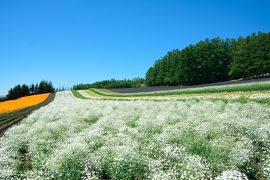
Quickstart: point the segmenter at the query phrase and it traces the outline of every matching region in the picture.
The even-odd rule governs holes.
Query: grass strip
[[[211,93],[232,92],[238,92],[257,91],[261,91],[270,90],[270,82],[268,81],[266,82],[260,82],[241,84],[233,85],[215,86],[207,87],[195,88],[181,89],[177,90],[159,91],[152,92],[134,93],[116,93],[107,91],[100,89],[91,88],[90,91],[91,91],[99,95],[117,97],[126,97],[147,96],[160,96],[171,95],[190,94],[194,94]]]
[[[77,90],[73,90],[72,92],[75,97],[82,99],[90,99],[86,97],[85,97],[78,92]]]
[[[270,98],[254,99],[247,98],[245,95],[238,97],[240,98],[232,99],[227,98],[220,96],[222,97],[212,98],[199,99],[195,94],[194,98],[186,99],[169,99],[171,98],[163,99],[150,99],[152,98],[146,99],[142,99],[138,98],[134,99],[128,99],[128,97],[124,98],[111,97],[111,98],[106,96],[106,98],[99,99],[95,99],[93,100],[98,100],[121,101],[141,101],[139,100],[148,101],[154,101],[158,102],[169,101],[173,100],[174,101],[183,101],[181,102],[190,101],[196,101],[198,102],[204,100],[212,101],[213,102],[218,101],[222,101],[227,104],[228,103],[233,103],[237,102],[243,104],[250,102],[255,102],[259,104],[266,105],[270,105]],[[83,99],[92,99],[94,98],[86,97],[80,94],[81,93],[77,91],[72,93],[77,95],[74,95],[75,97]]]

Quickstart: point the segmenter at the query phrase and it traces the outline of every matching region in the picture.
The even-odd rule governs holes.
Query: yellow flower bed
[[[20,99],[6,101],[4,102],[0,102],[0,114],[3,113],[10,112],[15,110],[22,109],[28,107],[33,106],[42,102],[48,98],[49,94],[50,93],[46,93],[46,94],[33,95],[19,98]]]

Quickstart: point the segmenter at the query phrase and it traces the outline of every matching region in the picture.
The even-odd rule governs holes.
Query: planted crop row
[[[2,102],[0,102],[0,114],[6,113],[21,109],[25,109],[24,108],[33,106],[42,102],[46,99],[48,98],[49,94],[48,92],[47,94],[43,94],[27,96],[14,100],[10,100]]]
[[[128,94],[122,93],[116,93],[100,89],[91,88],[90,91],[103,96],[122,97],[126,97],[147,96],[161,96],[172,95],[191,94],[195,94],[212,93],[233,92],[238,92],[259,91],[269,91],[270,89],[270,82],[268,81],[266,82],[262,82],[250,83],[233,85],[213,86],[209,87],[195,88],[183,89],[164,91],[151,92],[137,93],[126,93]]]
[[[8,128],[20,121],[24,118],[31,114],[34,111],[40,108],[41,107],[46,105],[50,103],[54,99],[55,95],[56,94],[49,94],[48,98],[44,101],[34,106],[33,106],[19,110],[13,112],[2,114],[0,117],[0,136],[3,135],[4,131]]]
[[[229,103],[238,102],[242,104],[252,102],[257,102],[255,103],[270,105],[270,91],[257,91],[245,92],[223,93],[216,93],[194,94],[190,94],[184,95],[186,94],[171,96],[142,96],[134,97],[136,96],[130,97],[121,97],[105,96],[99,95],[91,91],[87,90],[73,90],[72,92],[75,97],[82,99],[97,99],[101,100],[126,101],[136,101],[134,100],[141,101],[141,100],[148,101],[173,101],[171,100],[179,101],[183,101],[191,100],[198,101],[202,100],[215,101],[222,101],[225,103]]]
[[[197,101],[192,100],[182,101],[119,101],[87,100],[76,98],[70,92],[58,93],[54,101],[47,106],[31,114],[18,126],[12,127],[0,141],[0,179],[7,179],[136,179],[251,179],[266,179],[270,177],[270,156],[269,133],[270,109],[268,105],[263,105],[253,102],[245,103],[201,100]]]
[[[5,113],[0,116],[0,124],[3,120],[4,121],[8,119],[13,118],[19,115],[20,114],[22,114],[28,111],[34,107],[32,106],[30,107],[29,107],[15,111],[9,112],[10,113]]]

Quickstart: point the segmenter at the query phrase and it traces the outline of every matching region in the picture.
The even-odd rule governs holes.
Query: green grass
[[[73,90],[72,92],[75,97],[83,99],[88,99],[88,98],[81,95],[77,90]]]
[[[269,98],[255,99],[248,99],[247,97],[243,96],[240,97],[235,99],[234,99],[218,98],[213,98],[205,99],[213,102],[218,101],[222,101],[227,104],[227,103],[232,102],[230,103],[236,102],[240,102],[238,103],[244,104],[250,102],[255,102],[264,105],[270,105],[270,100]],[[140,101],[141,99],[116,99],[110,98],[112,99],[101,99],[104,101]],[[92,98],[88,98],[81,95],[78,91],[77,92],[75,89],[73,93],[75,97],[83,99],[90,99]],[[195,97],[187,100],[185,99],[175,99],[175,101],[180,101],[184,102],[186,101],[193,100],[199,102],[201,99]],[[161,102],[171,100],[169,99],[143,99],[145,101],[152,101]]]
[[[265,98],[263,99],[259,99],[253,100],[256,102],[260,104],[263,104],[270,105],[270,99]]]
[[[117,97],[128,97],[149,96],[160,96],[171,95],[192,94],[212,93],[233,92],[240,92],[257,91],[261,91],[270,90],[270,82],[268,81],[266,82],[261,82],[251,83],[232,85],[216,86],[206,87],[196,88],[180,89],[176,90],[160,91],[153,92],[133,93],[119,93],[109,92],[99,89],[92,88],[89,90],[99,95]]]
[[[166,96],[170,95],[201,94],[213,93],[240,92],[264,91],[269,91],[270,89],[270,83],[269,81],[267,82],[259,82],[243,84],[232,85],[216,86],[197,88],[181,89],[177,90],[161,91],[152,92],[134,93],[116,93],[102,90],[102,89],[91,88],[89,90],[99,95],[109,97],[133,97],[154,96]],[[217,98],[209,99],[208,100],[212,101],[216,101],[221,100],[226,103],[231,102],[238,102],[242,104],[244,104],[251,101],[256,102],[260,104],[270,105],[270,99],[268,98],[256,99],[249,99],[244,96],[242,96],[236,99]],[[83,99],[90,99],[88,98],[83,96],[77,91],[72,91],[75,97]],[[123,100],[125,101],[130,99],[103,99],[106,100],[117,100],[115,101]],[[163,100],[155,99],[151,99],[151,101],[165,101]],[[194,96],[193,100],[200,100],[195,97]],[[185,101],[184,99],[180,99],[177,101]]]

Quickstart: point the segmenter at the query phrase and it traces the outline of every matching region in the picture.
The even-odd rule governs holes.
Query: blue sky
[[[181,49],[190,44],[195,43],[206,38],[220,37],[222,38],[244,36],[259,31],[270,32],[270,1],[264,0],[206,0],[202,1],[194,0],[113,0],[16,0],[0,0],[0,95],[7,93],[8,89],[19,83],[24,83],[28,84],[37,82],[43,79],[52,81],[55,86],[71,86],[78,83],[90,83],[95,81],[114,78],[118,79],[138,77],[144,77],[146,71],[154,62],[168,51],[176,48]]]

